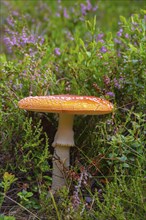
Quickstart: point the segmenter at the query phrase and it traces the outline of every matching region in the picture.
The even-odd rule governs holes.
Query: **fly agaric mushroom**
[[[65,185],[65,180],[64,176],[63,167],[69,168],[70,162],[70,147],[74,146],[73,118],[75,114],[80,115],[99,115],[111,113],[113,109],[113,105],[109,101],[99,98],[91,96],[87,96],[65,95],[52,95],[47,96],[36,96],[32,97],[32,96],[25,98],[18,102],[19,108],[31,111],[57,113],[59,114],[59,120],[58,129],[55,136],[54,141],[52,145],[54,148],[53,172],[52,181],[52,190],[56,190]]]

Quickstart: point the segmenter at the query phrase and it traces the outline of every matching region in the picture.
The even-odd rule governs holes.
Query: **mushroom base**
[[[52,190],[56,190],[66,185],[66,181],[65,172],[68,170],[70,162],[69,156],[70,152],[70,148],[65,146],[58,146],[60,147],[55,147],[54,152],[53,164],[53,168],[52,185]]]

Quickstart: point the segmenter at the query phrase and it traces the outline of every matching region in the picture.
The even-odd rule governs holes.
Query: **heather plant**
[[[144,8],[144,1],[115,1],[43,1],[39,0],[29,1],[10,1],[2,0],[2,35],[0,87],[0,121],[1,125],[0,132],[1,137],[0,144],[0,167],[1,207],[2,219],[13,219],[13,215],[17,219],[45,219],[49,220],[64,219],[73,220],[92,219],[107,220],[105,219],[130,220],[134,219],[142,220],[146,211],[144,186],[145,182],[145,72],[145,34],[146,12]],[[71,165],[70,170],[65,170],[67,186],[59,190],[54,194],[50,193],[52,177],[52,156],[53,150],[51,146],[57,125],[54,115],[43,113],[32,113],[24,111],[18,109],[18,101],[26,96],[61,94],[94,95],[110,100],[114,105],[114,111],[112,115],[102,116],[75,116],[75,139],[76,145],[71,151]]]
[[[3,190],[3,191],[0,195],[1,196],[0,199],[0,208],[1,206],[2,205],[7,192],[8,192],[8,191],[13,183],[18,179],[14,177],[16,176],[11,174],[10,174],[7,172],[5,172],[3,176],[3,180],[0,185],[0,186]]]

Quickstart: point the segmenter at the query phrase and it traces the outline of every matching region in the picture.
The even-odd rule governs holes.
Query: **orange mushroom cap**
[[[18,102],[19,108],[31,111],[45,112],[56,113],[78,114],[83,115],[81,114],[96,115],[107,114],[112,112],[113,110],[113,104],[108,101],[97,97],[91,96],[87,96],[67,95],[51,95],[47,96],[34,96],[27,97],[23,99]]]

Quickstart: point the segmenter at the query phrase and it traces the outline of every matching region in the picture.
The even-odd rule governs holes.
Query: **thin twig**
[[[0,192],[1,196],[2,195],[16,204],[25,210],[36,218],[36,219],[40,220],[42,220],[38,217],[33,213],[26,208],[22,205],[14,200],[10,197],[5,194]]]

